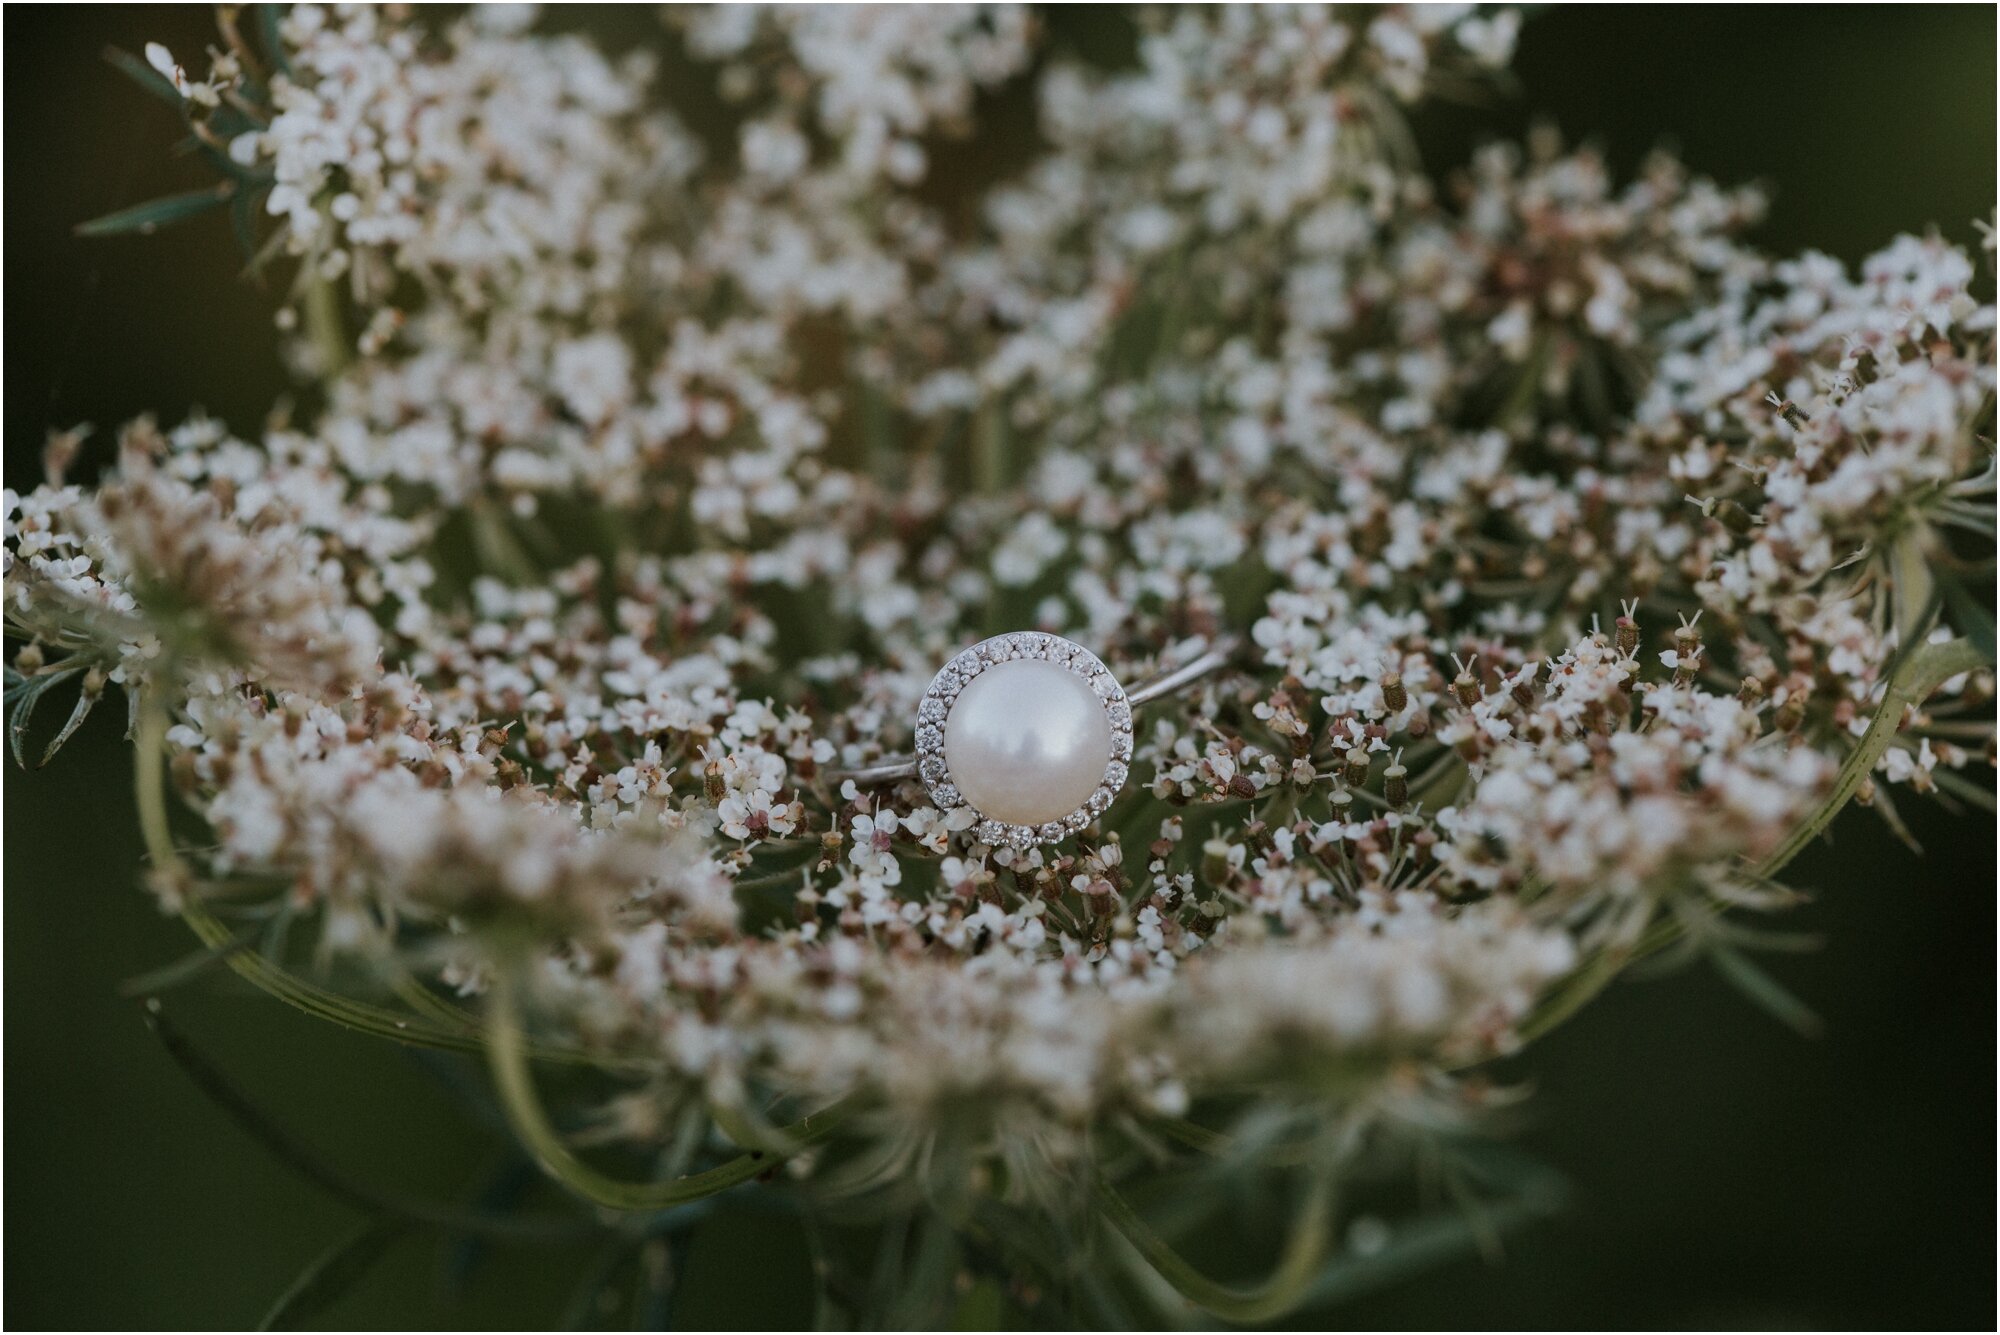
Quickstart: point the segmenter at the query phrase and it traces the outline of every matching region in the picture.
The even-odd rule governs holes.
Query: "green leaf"
[[[1817,1014],[1747,956],[1726,945],[1711,943],[1708,952],[1719,972],[1748,998],[1782,1024],[1809,1038],[1818,1037],[1825,1028]]]
[[[233,233],[247,264],[255,265],[257,258],[256,208],[257,197],[252,191],[240,191],[231,202],[231,221]]]
[[[1992,615],[1978,600],[1955,573],[1939,567],[1933,573],[1954,625],[1983,656],[1989,664],[1996,661],[1995,623]]]
[[[402,1224],[377,1219],[368,1221],[313,1260],[278,1299],[257,1328],[262,1331],[294,1330],[307,1327],[314,1317],[338,1299],[366,1274],[402,1231]]]
[[[119,985],[119,994],[128,998],[149,997],[191,981],[225,962],[234,954],[253,945],[259,929],[253,926],[237,936],[214,946],[208,946],[161,967],[133,977]]]
[[[9,730],[9,745],[14,758],[23,769],[28,768],[25,751],[27,731],[36,705],[48,690],[84,670],[82,665],[48,670],[26,677],[10,670],[5,695],[5,702],[10,711]]]
[[[1932,567],[1925,553],[1929,536],[1928,526],[1918,522],[1903,531],[1891,546],[1888,557],[1892,578],[1892,590],[1899,641],[1903,645],[1915,644],[1928,630],[1934,619],[1940,600],[1940,591],[1933,577]]]
[[[99,677],[98,682],[100,689],[92,690],[88,679],[69,717],[58,733],[44,749],[37,763],[37,768],[46,766],[59,750],[75,733],[102,697],[101,681]]]
[[[1992,813],[1995,809],[1995,794],[1990,790],[1976,784],[1956,773],[1941,768],[1933,773],[1933,778],[1943,790]]]
[[[287,5],[264,3],[256,6],[260,40],[265,55],[274,69],[283,74],[290,75],[291,69],[281,31],[281,21]]]
[[[147,92],[174,107],[176,111],[185,114],[186,101],[174,84],[145,61],[119,48],[108,47],[102,57],[115,68],[125,74]]]
[[[1386,1244],[1366,1254],[1349,1254],[1338,1257],[1322,1270],[1308,1288],[1300,1307],[1318,1308],[1347,1303],[1480,1250],[1483,1239],[1555,1216],[1564,1206],[1565,1196],[1557,1190],[1532,1191],[1511,1199],[1482,1202],[1477,1217],[1458,1210],[1442,1210],[1394,1227]]]
[[[225,182],[217,186],[159,198],[79,224],[74,230],[80,236],[99,237],[131,233],[150,234],[162,227],[210,212],[227,204],[237,191],[234,183]]]

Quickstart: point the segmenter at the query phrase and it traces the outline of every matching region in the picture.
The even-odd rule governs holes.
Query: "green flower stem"
[[[178,880],[186,879],[186,868],[175,847],[167,814],[164,783],[165,739],[170,717],[155,684],[142,688],[136,734],[135,785],[142,835],[155,869]]]
[[[448,1028],[460,1029],[469,1032],[478,1027],[477,1016],[439,997],[403,968],[397,960],[390,983],[391,990],[414,1012]]]
[[[344,331],[338,295],[331,280],[315,276],[305,283],[303,298],[305,321],[309,338],[318,361],[321,381],[331,383],[346,367],[350,358],[349,345]]]
[[[487,1032],[488,1057],[507,1118],[516,1135],[550,1176],[593,1202],[616,1210],[638,1212],[654,1211],[692,1202],[728,1189],[767,1172],[783,1161],[785,1154],[755,1149],[705,1172],[666,1182],[631,1182],[610,1177],[584,1163],[567,1148],[551,1124],[535,1090],[519,1015],[516,978],[503,970],[490,992]],[[793,1152],[828,1137],[842,1120],[838,1111],[830,1108],[779,1132]]]
[[[1260,1324],[1287,1314],[1304,1298],[1319,1271],[1330,1241],[1332,1192],[1328,1174],[1316,1172],[1284,1253],[1269,1279],[1248,1289],[1223,1285],[1202,1274],[1157,1236],[1105,1177],[1098,1177],[1095,1192],[1104,1216],[1163,1280],[1190,1302],[1219,1318],[1239,1324]]]
[[[302,1011],[354,1030],[408,1044],[472,1053],[480,1049],[478,1038],[442,1030],[416,1018],[350,998],[300,978],[253,951],[239,950],[226,957],[231,968],[259,990]],[[229,928],[204,907],[191,902],[182,908],[182,918],[202,941],[212,948],[224,948],[233,938]]]

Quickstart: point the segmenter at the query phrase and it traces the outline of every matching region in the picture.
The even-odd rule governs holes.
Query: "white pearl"
[[[1102,779],[1111,755],[1111,730],[1106,710],[1087,682],[1065,668],[1043,660],[1018,659],[991,666],[962,688],[944,725],[944,751],[953,784],[985,818],[1031,826],[1062,819],[1085,804]]]

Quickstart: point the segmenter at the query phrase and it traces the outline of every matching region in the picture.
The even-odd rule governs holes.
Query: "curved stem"
[[[136,797],[143,839],[155,867],[179,880],[185,879],[186,868],[173,842],[165,798],[164,773],[168,711],[159,694],[159,686],[150,683],[141,689],[136,738],[135,777]]]
[[[232,969],[262,992],[308,1013],[358,1031],[404,1043],[470,1053],[477,1053],[482,1046],[476,1035],[442,1029],[414,1017],[354,999],[295,976],[257,952],[248,950],[231,953],[226,959]],[[228,927],[204,907],[191,902],[183,907],[181,917],[205,944],[218,949],[233,939]]]
[[[316,1017],[361,1032],[407,1044],[468,1053],[480,1053],[486,1048],[472,1017],[425,993],[433,1004],[421,1008],[436,1023],[352,998],[301,978],[253,950],[230,950],[223,959],[234,972],[265,994]],[[189,869],[175,845],[169,820],[164,779],[169,713],[155,685],[143,687],[135,743],[135,788],[143,838],[154,867],[183,883],[180,915],[204,946],[221,951],[235,940],[230,928],[206,907],[186,896]],[[608,1067],[649,1066],[654,1063],[594,1055],[575,1050],[537,1047],[535,1057]],[[422,991],[413,979],[409,987]]]
[[[515,1133],[549,1175],[597,1204],[624,1211],[652,1211],[687,1203],[728,1189],[764,1173],[783,1161],[786,1155],[754,1149],[705,1172],[666,1182],[631,1182],[610,1177],[587,1165],[567,1148],[551,1124],[535,1090],[519,1015],[516,978],[502,971],[490,992],[486,1050],[506,1115]],[[838,1111],[830,1109],[782,1130],[781,1136],[796,1151],[829,1136],[841,1120]]]
[[[1095,1192],[1105,1218],[1126,1238],[1158,1275],[1189,1301],[1221,1319],[1241,1324],[1259,1324],[1289,1313],[1305,1296],[1325,1257],[1331,1233],[1332,1188],[1328,1173],[1316,1172],[1284,1253],[1268,1280],[1247,1289],[1224,1285],[1200,1273],[1148,1227],[1131,1206],[1102,1175],[1096,1180]]]
[[[300,1009],[351,1028],[404,1041],[476,1052],[477,1040],[461,1038],[382,1009],[357,1002],[290,975],[254,951],[232,951],[226,959],[232,969],[257,988]],[[176,879],[185,897],[189,869],[176,848],[169,821],[164,780],[169,713],[156,683],[142,687],[136,736],[135,787],[143,838],[155,869]],[[181,908],[181,917],[208,948],[221,950],[234,939],[230,929],[205,907],[187,898]]]

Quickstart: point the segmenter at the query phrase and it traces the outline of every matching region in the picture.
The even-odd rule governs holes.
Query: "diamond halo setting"
[[[1133,744],[1132,706],[1123,687],[1093,652],[1061,636],[1038,632],[1019,632],[994,636],[959,653],[940,669],[928,686],[918,711],[916,771],[935,805],[946,811],[969,809],[975,817],[972,836],[987,845],[1026,848],[1055,843],[1079,831],[1109,808],[1129,776]],[[999,819],[977,808],[965,788],[980,788],[969,772],[963,784],[953,777],[950,757],[953,710],[969,687],[983,675],[1015,662],[1043,663],[1062,669],[1088,687],[1090,696],[1102,710],[1109,735],[1108,758],[1087,796],[1073,809],[1036,823]]]

